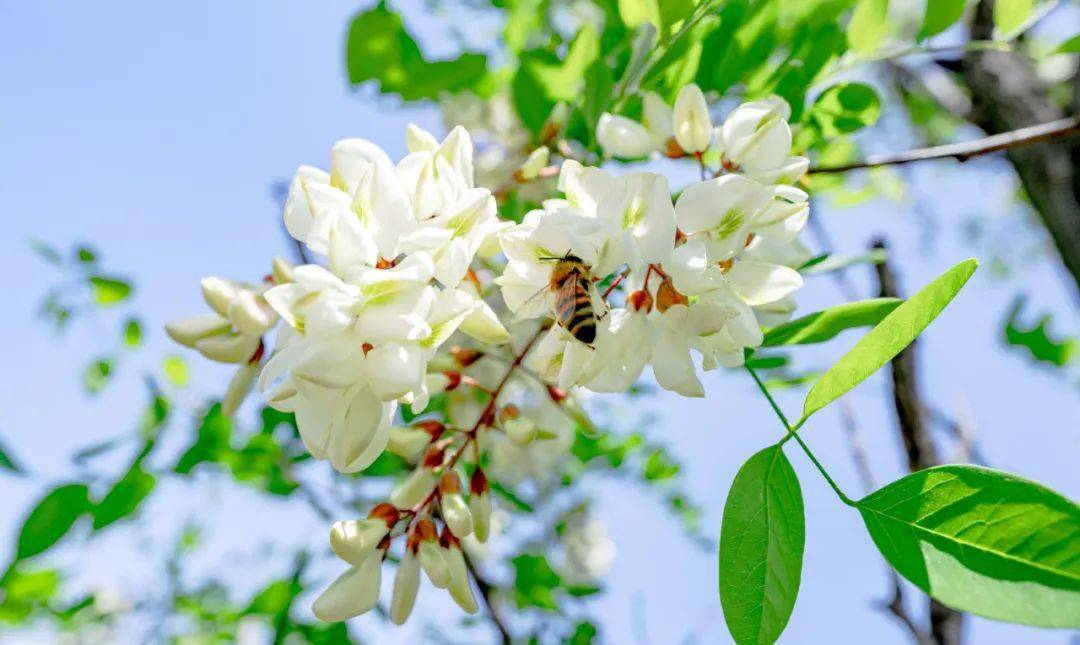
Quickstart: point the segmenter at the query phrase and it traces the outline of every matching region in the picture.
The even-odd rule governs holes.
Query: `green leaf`
[[[946,30],[958,21],[962,16],[968,0],[927,0],[923,24],[916,39],[922,40],[933,36]]]
[[[140,322],[135,318],[129,318],[125,323],[123,329],[123,341],[126,346],[130,348],[138,347],[142,343],[143,334]]]
[[[1077,347],[1077,340],[1070,338],[1058,340],[1052,338],[1048,328],[1052,320],[1050,315],[1043,316],[1034,327],[1024,324],[1019,320],[1026,298],[1020,296],[1013,303],[1004,326],[1004,338],[1009,345],[1025,348],[1036,361],[1047,363],[1059,367],[1063,367],[1071,362]]]
[[[650,453],[643,466],[643,475],[647,481],[655,481],[669,479],[678,474],[680,468],[678,464],[674,463],[671,459],[664,451],[657,449]]]
[[[187,474],[197,465],[204,462],[217,462],[223,452],[230,450],[232,431],[232,421],[221,413],[220,404],[215,404],[207,411],[196,430],[196,440],[179,458],[173,470],[180,474]]]
[[[824,137],[831,138],[853,133],[876,122],[881,112],[880,100],[876,91],[868,85],[856,82],[848,82],[831,86],[820,95],[809,112],[809,117],[819,128]]]
[[[411,101],[437,97],[444,92],[454,92],[478,86],[486,76],[486,56],[475,53],[464,53],[454,59],[427,61],[414,38],[408,33],[399,14],[390,11],[382,1],[375,7],[356,16],[350,25],[346,47],[346,63],[349,81],[355,85],[371,80],[378,81],[381,92],[400,94],[404,100]]]
[[[511,561],[514,568],[514,596],[516,605],[520,608],[529,607],[535,607],[546,610],[553,611],[559,609],[555,593],[562,583],[561,579],[551,566],[543,555],[520,554]]]
[[[156,484],[156,477],[143,469],[140,464],[135,463],[121,479],[117,481],[101,501],[94,505],[91,510],[93,518],[93,529],[98,530],[133,514],[142,502],[152,491]]]
[[[94,301],[101,306],[110,306],[121,303],[129,297],[132,291],[131,285],[122,279],[98,275],[94,275],[89,278]]]
[[[878,549],[898,572],[939,601],[955,609],[998,620],[1045,627],[1080,628],[1080,506],[1039,484],[1005,473],[975,466],[951,465],[913,473],[878,490],[856,504]]]
[[[1033,12],[1035,5],[1035,0],[995,0],[993,8],[993,22],[999,33],[999,37],[1008,40],[1024,27]]]
[[[87,392],[91,394],[97,394],[107,385],[114,368],[114,359],[110,357],[106,357],[89,363],[84,374],[84,386]]]
[[[97,255],[92,248],[85,246],[79,246],[76,251],[76,259],[80,262],[86,264],[91,264],[97,261]]]
[[[515,507],[519,511],[527,513],[531,513],[535,510],[529,503],[522,499],[513,491],[499,482],[490,481],[489,483],[492,491]]]
[[[1058,54],[1080,53],[1080,33],[1064,41],[1053,50],[1053,53]]]
[[[720,598],[728,628],[737,643],[774,643],[789,620],[799,589],[805,538],[804,508],[798,478],[778,444],[758,452],[741,467],[733,482],[724,507],[719,548],[719,582]]]
[[[89,509],[88,488],[83,484],[67,484],[54,489],[42,498],[27,517],[20,531],[17,543],[16,559],[24,559],[41,553],[53,546],[65,535],[84,512]]]
[[[859,0],[848,25],[846,33],[850,48],[854,52],[863,54],[871,52],[877,49],[884,39],[888,32],[888,0]]]
[[[54,247],[40,240],[30,240],[29,244],[32,250],[39,255],[42,259],[51,264],[59,266],[62,262],[62,257],[59,251]]]
[[[780,325],[767,331],[761,346],[766,347],[785,345],[800,345],[822,343],[832,339],[845,330],[861,327],[872,327],[880,322],[901,304],[901,300],[893,298],[879,298],[847,303],[807,315]]]
[[[872,329],[815,383],[804,402],[803,419],[807,418],[858,385],[908,346],[941,312],[953,299],[978,267],[977,259],[968,259],[952,267],[894,310]]]
[[[21,474],[25,472],[15,459],[11,455],[6,446],[0,443],[0,469],[6,470],[17,474]]]
[[[568,640],[569,645],[592,645],[598,633],[597,627],[592,622],[581,622],[576,625],[573,633]]]
[[[652,23],[658,30],[662,23],[658,0],[618,0],[619,14],[624,24],[630,29],[634,29],[644,23]]]
[[[839,270],[857,264],[880,264],[886,261],[887,253],[885,249],[875,249],[865,253],[849,255],[833,254],[821,255],[811,259],[797,269],[806,276],[823,274]]]
[[[173,386],[183,388],[189,383],[190,377],[188,367],[186,362],[182,357],[175,355],[171,355],[164,358],[162,364],[162,369],[166,378]]]

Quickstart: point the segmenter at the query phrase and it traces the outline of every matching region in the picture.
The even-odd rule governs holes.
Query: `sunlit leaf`
[[[868,53],[878,49],[888,32],[888,0],[859,0],[848,25],[846,34],[851,50],[857,53]]]
[[[826,342],[846,330],[861,327],[871,327],[877,324],[900,305],[901,300],[892,298],[879,298],[847,303],[807,315],[780,325],[767,331],[761,347],[784,345],[802,345]]]
[[[143,334],[140,322],[134,318],[130,318],[125,323],[123,327],[123,341],[126,346],[130,348],[138,347],[142,341]]]
[[[1073,54],[1080,53],[1080,34],[1071,37],[1061,43],[1054,49],[1054,53],[1059,54]]]
[[[83,484],[67,484],[54,489],[48,493],[37,504],[25,520],[20,531],[17,543],[16,559],[28,558],[47,550],[59,541],[89,507],[88,488]]]
[[[775,445],[758,452],[741,467],[733,482],[724,506],[719,549],[719,587],[721,603],[729,630],[737,643],[774,643],[784,629],[792,612],[800,584],[805,537],[805,521],[801,491],[797,477],[780,446]]]
[[[643,466],[643,475],[646,480],[653,481],[669,479],[679,473],[679,465],[671,460],[670,456],[661,450],[654,450],[647,457]]]
[[[952,267],[890,313],[824,374],[811,389],[804,403],[803,419],[808,417],[855,387],[902,351],[930,324],[953,299],[978,267],[976,259],[968,259]]]
[[[944,31],[957,22],[962,16],[969,0],[927,0],[923,23],[917,38],[921,40],[931,37]]]
[[[516,605],[520,608],[533,607],[553,611],[558,608],[556,592],[562,583],[560,576],[554,571],[543,555],[522,554],[513,558],[511,562],[514,569],[514,597]]]
[[[87,392],[91,394],[97,394],[107,385],[112,374],[114,366],[114,360],[110,357],[95,360],[89,363],[84,373],[84,386]]]
[[[824,137],[831,138],[855,132],[876,122],[881,112],[880,100],[876,91],[868,85],[856,82],[849,82],[831,86],[820,95],[809,112],[809,117],[820,129]]]
[[[184,387],[189,383],[190,377],[188,367],[186,362],[181,356],[171,355],[164,358],[162,364],[162,369],[165,376],[169,383],[176,387]]]
[[[898,572],[939,601],[958,610],[1000,620],[1046,627],[1080,628],[1080,506],[1051,490],[1013,475],[979,467],[954,465],[929,469],[906,476],[859,501],[857,506],[878,549]]]
[[[1001,38],[1006,39],[1010,38],[1019,30],[1023,28],[1034,11],[1035,5],[1035,0],[995,0],[993,7],[993,22]]]
[[[122,302],[128,298],[132,291],[131,285],[127,282],[121,279],[96,275],[89,278],[94,301],[101,306],[111,306]]]

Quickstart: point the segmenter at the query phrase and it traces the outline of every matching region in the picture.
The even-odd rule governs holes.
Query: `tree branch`
[[[511,633],[495,606],[493,596],[494,586],[480,574],[468,552],[463,549],[463,554],[468,571],[474,580],[486,607],[491,620],[498,632],[502,643],[508,645],[513,641]]]
[[[890,367],[894,403],[899,429],[907,458],[909,470],[915,472],[940,463],[936,448],[933,442],[924,413],[926,407],[922,404],[916,372],[916,341],[912,343],[892,360]],[[931,599],[929,603],[930,629],[930,642],[942,645],[959,645],[962,641],[963,615]],[[899,288],[887,259],[875,267],[880,287],[879,292],[880,297],[899,297]],[[875,249],[885,249],[884,240],[877,240],[874,245]]]
[[[903,164],[936,159],[954,159],[962,163],[974,157],[1050,140],[1059,140],[1080,134],[1080,116],[1074,116],[1036,125],[1017,129],[971,141],[917,149],[894,155],[873,156],[864,161],[835,166],[809,168],[809,174],[841,173],[853,170]]]

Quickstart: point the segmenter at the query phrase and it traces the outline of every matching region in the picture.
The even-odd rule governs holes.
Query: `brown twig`
[[[852,170],[904,164],[927,160],[951,158],[963,163],[971,158],[1053,139],[1062,139],[1080,134],[1080,115],[1066,118],[1006,132],[971,141],[917,149],[894,155],[873,156],[863,161],[835,166],[813,167],[809,169],[808,174],[840,173]]]

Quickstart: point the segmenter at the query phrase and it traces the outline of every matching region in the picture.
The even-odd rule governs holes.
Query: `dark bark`
[[[912,343],[892,360],[890,367],[893,401],[897,416],[898,427],[906,455],[909,471],[914,472],[940,464],[937,449],[932,439],[921,396],[917,373],[917,341]],[[940,645],[958,645],[962,642],[963,626],[963,615],[930,598],[929,603],[929,615],[930,631],[928,641]],[[900,290],[890,265],[885,261],[875,266],[879,283],[879,296],[884,297],[900,297]],[[874,248],[885,249],[885,243],[880,240],[874,243]]]
[[[993,134],[1063,118],[1067,113],[1050,100],[1048,88],[1037,75],[1030,62],[1018,53],[1000,51],[971,51],[960,62],[961,75],[971,94],[973,108],[968,118],[986,132]],[[1080,145],[1074,140],[1061,140],[1008,150],[1007,155],[1048,232],[1080,295]],[[993,0],[982,0],[977,6],[971,25],[971,39],[990,39],[993,31]],[[1073,100],[1066,110],[1075,114],[1080,93],[1080,73],[1072,78]]]

